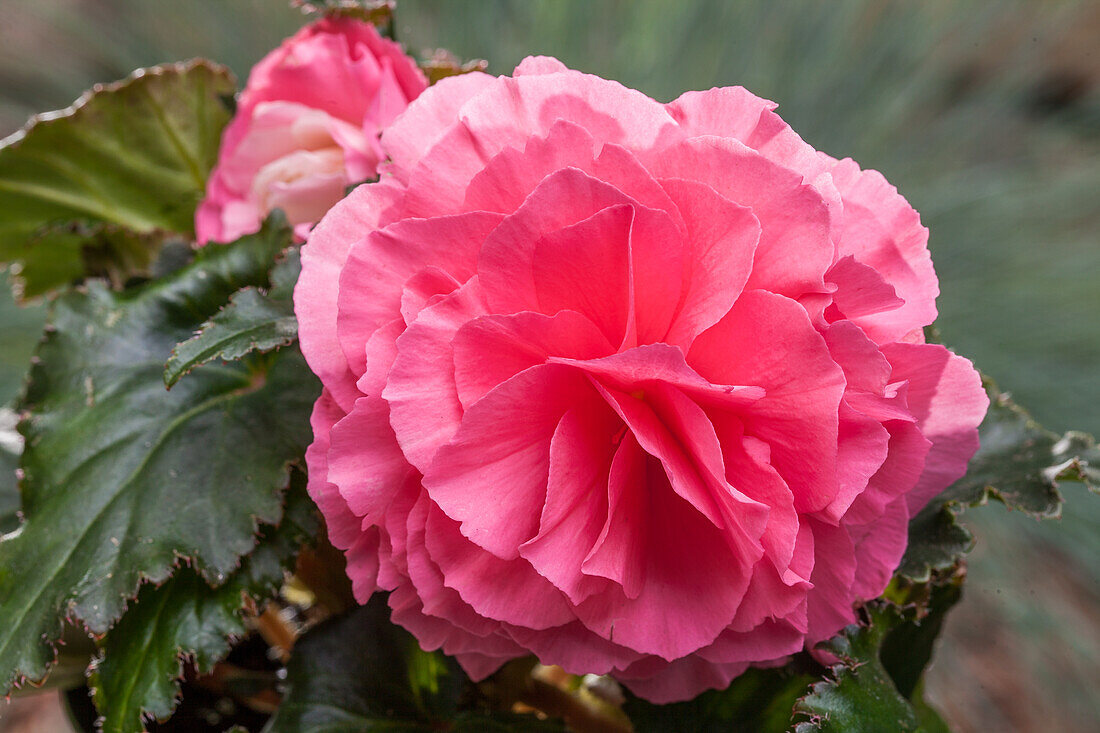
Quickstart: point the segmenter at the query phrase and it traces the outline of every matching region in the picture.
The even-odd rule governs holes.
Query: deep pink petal
[[[574,406],[562,416],[551,441],[547,490],[537,535],[520,546],[519,552],[537,571],[565,593],[574,605],[607,586],[606,580],[582,574],[582,563],[598,539],[608,514],[607,481],[615,447],[613,440],[621,424],[614,412],[597,400],[587,404]]]
[[[746,433],[766,441],[771,449],[771,462],[794,492],[796,508],[801,512],[818,511],[828,504],[839,491],[837,473],[838,408],[845,386],[843,371],[831,358],[824,339],[814,330],[805,311],[796,303],[778,294],[747,290],[721,322],[697,337],[687,356],[688,363],[705,378],[714,383],[759,385],[767,394],[740,412]]]

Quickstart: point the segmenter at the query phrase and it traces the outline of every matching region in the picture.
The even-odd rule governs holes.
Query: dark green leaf
[[[802,656],[796,662],[779,669],[750,669],[735,679],[727,689],[708,691],[689,701],[665,705],[656,705],[630,695],[624,707],[638,733],[660,733],[673,730],[684,733],[736,732],[753,733],[783,733],[789,729],[794,703],[804,694],[811,683],[820,678],[819,666]]]
[[[17,514],[20,508],[20,501],[16,473],[22,448],[22,439],[16,430],[17,418],[16,414],[8,408],[0,407],[0,536],[18,528],[19,522]]]
[[[839,658],[839,663],[830,668],[831,679],[815,683],[808,694],[797,702],[794,709],[799,717],[809,718],[796,726],[797,733],[881,733],[888,731],[899,733],[916,731],[920,722],[911,704],[899,693],[880,658],[880,648],[888,632],[902,622],[902,614],[892,605],[875,603],[866,607],[870,618],[870,625],[851,625],[838,636],[824,645],[825,649]]]
[[[301,267],[297,250],[293,250],[272,272],[272,288],[267,292],[254,287],[246,288],[234,294],[227,305],[210,320],[203,324],[198,334],[175,347],[165,367],[164,383],[171,388],[184,375],[196,367],[217,358],[228,361],[236,360],[253,351],[265,352],[293,343],[297,336],[297,324],[292,303],[292,291]]]
[[[234,364],[206,366],[170,393],[163,386],[163,365],[175,345],[186,338],[241,287],[267,285],[271,263],[288,241],[286,229],[270,227],[233,245],[205,247],[193,263],[165,279],[119,294],[94,281],[85,292],[68,293],[54,302],[48,336],[39,347],[22,408],[28,413],[20,428],[24,436],[22,500],[25,520],[18,532],[0,544],[0,690],[23,677],[40,680],[47,672],[63,614],[79,618],[93,633],[102,633],[119,617],[143,580],[161,583],[182,556],[210,582],[221,583],[255,544],[258,524],[278,521],[288,462],[298,459],[311,437],[308,416],[318,389],[298,350],[287,349]]]
[[[935,642],[939,635],[948,611],[960,600],[965,573],[961,571],[934,578],[931,583],[912,585],[898,579],[887,590],[886,597],[906,604],[904,622],[891,629],[883,641],[880,656],[898,691],[907,698],[913,698],[920,684],[923,673],[932,657]],[[897,586],[907,586],[898,593]]]
[[[9,277],[7,273],[0,272],[0,364],[0,406],[5,406],[14,400],[21,388],[30,364],[30,358],[36,344],[41,336],[45,317],[45,308],[40,305],[20,307],[14,302],[8,282]]]
[[[135,262],[142,266],[148,263],[153,236],[160,232],[192,233],[194,212],[205,190],[206,179],[215,162],[221,132],[230,115],[222,99],[234,93],[235,84],[227,70],[202,60],[140,70],[125,80],[93,89],[67,109],[34,117],[25,129],[0,143],[0,261],[20,262],[28,296],[69,282],[83,272],[85,243],[103,253],[102,231],[110,231],[113,244],[106,250],[121,257],[112,263],[116,269]],[[134,233],[120,238],[119,231]]]
[[[967,474],[928,504],[910,523],[908,548],[898,571],[901,576],[920,582],[927,581],[932,571],[949,569],[973,544],[973,537],[956,519],[964,507],[982,505],[992,498],[1038,519],[1059,517],[1062,499],[1057,487],[1060,481],[1082,481],[1093,487],[1097,486],[1100,457],[1093,439],[1081,433],[1068,433],[1062,438],[1035,423],[1025,411],[987,381],[991,402],[989,411],[979,430],[981,446],[971,462]]]
[[[457,663],[441,654],[421,651],[414,637],[390,622],[385,596],[377,593],[367,605],[324,623],[304,635],[295,646],[288,668],[288,687],[283,702],[265,730],[269,733],[348,733],[366,731],[495,731],[562,730],[561,725],[529,716],[473,710],[455,713],[475,692]]]
[[[0,536],[16,529],[19,524],[18,513],[20,506],[19,493],[16,478],[16,471],[18,464],[19,456],[2,442],[4,428],[0,425]],[[0,413],[0,421],[4,414]]]
[[[264,526],[258,546],[224,584],[214,589],[190,568],[180,567],[164,585],[145,584],[131,606],[102,642],[102,657],[96,664],[91,684],[104,733],[140,732],[143,718],[166,719],[177,704],[184,657],[192,660],[198,673],[208,673],[229,648],[231,641],[247,632],[242,613],[273,594],[283,580],[284,569],[292,562],[300,546],[318,531],[315,511],[304,489],[304,477],[296,471],[283,518],[278,527]]]

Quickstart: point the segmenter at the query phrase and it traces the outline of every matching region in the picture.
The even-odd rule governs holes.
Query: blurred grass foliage
[[[1100,431],[1100,286],[1100,53],[1100,4],[1092,0],[836,0],[822,2],[783,0],[400,0],[397,34],[413,51],[444,46],[461,56],[487,58],[492,73],[507,73],[525,54],[555,54],[572,67],[619,80],[666,102],[687,89],[739,84],[780,104],[779,112],[814,147],[882,171],[923,214],[941,283],[939,327],[944,341],[972,359],[1051,429]],[[1100,674],[1100,563],[1100,502],[1072,491],[1061,523],[1040,524],[990,509],[968,516],[980,536],[966,602],[949,621],[945,657],[929,682],[930,692],[961,730],[1019,729],[1020,721],[1046,721],[1047,730],[1085,730],[1100,717],[1100,700],[1094,682]],[[205,55],[229,65],[243,79],[249,66],[302,23],[283,0],[4,0],[0,37],[0,136],[17,128],[32,112],[63,107],[94,82],[120,78],[137,66]],[[6,294],[0,297],[0,404],[11,400],[41,321],[40,310],[15,310]],[[1007,630],[974,645],[975,630],[999,624]],[[1063,584],[1044,577],[1053,564]]]

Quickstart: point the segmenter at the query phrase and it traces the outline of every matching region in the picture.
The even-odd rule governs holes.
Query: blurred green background
[[[782,116],[814,147],[882,171],[923,215],[941,284],[939,328],[944,342],[971,358],[1050,428],[1100,432],[1100,97],[1100,4],[1092,0],[834,0],[828,2],[769,0],[399,0],[397,35],[414,52],[442,46],[464,57],[486,58],[493,73],[507,73],[527,53],[553,54],[574,68],[613,78],[666,102],[686,90],[738,84],[779,103]],[[965,601],[948,623],[947,636],[928,681],[929,694],[959,730],[1092,731],[1100,722],[1100,500],[1069,486],[1063,520],[1039,524],[995,507],[972,511],[971,520],[979,539]],[[243,79],[249,67],[303,21],[283,0],[4,0],[0,32],[0,136],[16,130],[33,112],[64,107],[85,88],[154,63],[204,55],[227,64]],[[15,397],[41,321],[41,309],[15,309],[6,293],[0,296],[0,405]]]

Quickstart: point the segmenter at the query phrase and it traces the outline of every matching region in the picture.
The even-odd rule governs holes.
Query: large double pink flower
[[[569,70],[553,59],[531,58],[511,78],[472,74],[442,81],[423,95],[382,136],[391,163],[379,183],[358,188],[324,218],[303,250],[303,272],[295,294],[303,352],[326,387],[313,415],[315,441],[308,453],[311,493],[325,513],[333,541],[345,550],[358,599],[387,588],[394,618],[428,647],[452,653],[476,679],[527,652],[573,672],[611,673],[651,701],[682,699],[727,683],[749,665],[777,661],[853,621],[853,602],[880,594],[903,553],[909,517],[965,470],[988,402],[972,364],[921,336],[936,314],[937,282],[918,215],[879,174],[812,150],[772,111],[775,106],[737,87],[691,92],[666,106],[616,83]]]
[[[383,155],[377,135],[428,86],[416,63],[394,42],[381,38],[372,24],[353,19],[327,18],[303,28],[255,66],[238,101],[237,113],[223,134],[218,163],[209,180],[206,195],[196,214],[196,234],[200,244],[211,240],[227,242],[258,230],[265,215],[275,208],[282,209],[301,238],[343,196],[348,185],[374,177]]]

